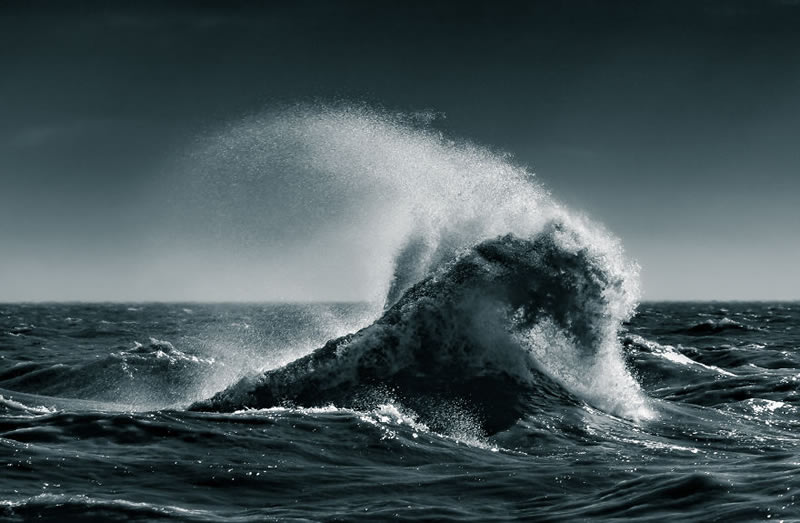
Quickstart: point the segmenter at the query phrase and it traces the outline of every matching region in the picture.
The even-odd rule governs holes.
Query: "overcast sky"
[[[224,2],[224,9],[209,2],[0,2],[0,300],[358,299],[362,291],[338,281],[322,264],[314,285],[283,287],[251,260],[217,278],[208,278],[210,260],[168,250],[158,251],[148,240],[158,228],[165,174],[197,139],[278,104],[315,100],[364,102],[402,111],[435,110],[447,116],[435,124],[448,133],[512,153],[517,162],[528,165],[557,198],[597,220],[620,237],[629,255],[641,264],[645,299],[800,299],[800,2],[789,1],[728,2],[693,0],[652,2],[348,2]],[[250,278],[264,278],[258,285],[243,290]],[[306,261],[302,271],[315,271],[315,264]],[[296,278],[284,270],[281,280]]]

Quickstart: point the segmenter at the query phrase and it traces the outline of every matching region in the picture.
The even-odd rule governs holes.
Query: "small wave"
[[[648,340],[638,335],[626,335],[623,340],[623,346],[652,354],[674,363],[686,366],[692,366],[712,371],[725,376],[737,376],[733,373],[714,365],[708,365],[694,360],[680,352],[674,347],[670,345],[663,345],[653,341]]]
[[[695,336],[703,336],[717,334],[732,331],[748,331],[759,330],[726,317],[719,320],[708,319],[691,327],[677,330],[676,333],[680,333]]]
[[[71,495],[44,493],[32,497],[0,500],[0,514],[8,518],[19,518],[26,521],[33,519],[58,520],[81,520],[92,519],[103,520],[160,519],[167,517],[196,520],[211,521],[218,519],[213,512],[196,509],[189,509],[172,505],[163,505],[119,499],[102,499],[81,494]]]
[[[36,328],[33,324],[22,324],[14,327],[8,331],[8,334],[12,336],[17,337],[29,334]]]
[[[37,416],[51,414],[57,411],[53,408],[42,406],[29,406],[19,402],[10,397],[7,398],[0,394],[0,412],[5,416],[23,415],[24,416]]]
[[[133,410],[151,409],[188,402],[197,398],[198,385],[207,374],[214,374],[220,365],[215,358],[204,357],[181,351],[168,341],[152,338],[145,344],[134,342],[133,347],[111,352],[106,356],[85,364],[66,364],[20,363],[0,373],[0,387],[19,392],[123,404]]]
[[[120,358],[127,364],[131,358],[143,358],[153,357],[159,360],[165,360],[172,365],[184,361],[199,363],[211,364],[215,363],[215,358],[204,358],[183,352],[175,348],[173,344],[167,341],[155,339],[151,337],[148,344],[144,345],[138,342],[134,342],[134,347],[129,350],[125,350],[113,354]]]

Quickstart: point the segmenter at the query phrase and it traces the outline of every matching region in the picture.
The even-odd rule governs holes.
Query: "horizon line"
[[[223,300],[160,300],[156,299],[146,300],[83,300],[79,299],[53,300],[22,300],[10,301],[0,300],[0,305],[35,305],[58,304],[64,305],[73,304],[95,305],[108,304],[155,304],[174,305],[185,304],[206,305],[221,304],[278,305],[283,304],[302,305],[325,304],[369,304],[376,303],[368,300],[337,300],[333,299],[325,300]],[[711,298],[707,299],[683,298],[652,299],[648,298],[638,302],[639,304],[656,303],[800,303],[800,298],[735,298],[727,299]]]

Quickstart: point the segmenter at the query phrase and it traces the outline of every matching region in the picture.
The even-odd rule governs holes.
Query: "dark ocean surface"
[[[281,367],[331,340],[370,324],[380,314],[366,305],[196,304],[4,304],[0,313],[0,520],[174,520],[197,521],[445,519],[459,520],[798,521],[800,516],[800,303],[645,303],[617,335],[623,363],[642,389],[639,400],[604,389],[617,378],[600,364],[573,376],[566,368],[577,356],[557,362],[558,338],[549,337],[548,350],[535,352],[535,366],[547,370],[521,381],[504,368],[490,380],[480,370],[484,360],[452,368],[454,375],[434,376],[445,365],[410,361],[394,353],[398,339],[382,337],[388,348],[375,363],[358,362],[358,386],[351,390],[337,381],[312,401],[321,382],[286,374],[270,374],[269,390],[295,391],[276,405],[262,403],[265,384],[246,377]],[[235,383],[250,390],[240,407],[214,409],[206,400]],[[439,396],[440,380],[456,382],[466,368],[475,375]],[[387,358],[404,369],[381,388]],[[424,350],[436,354],[437,343],[428,343]],[[415,396],[415,385],[427,389]]]

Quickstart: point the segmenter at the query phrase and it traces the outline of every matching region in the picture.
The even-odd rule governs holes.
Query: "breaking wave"
[[[356,332],[327,342],[323,347],[282,367],[245,378],[207,400],[195,403],[191,409],[228,411],[284,405],[319,406],[332,403],[343,406],[364,404],[365,398],[388,395],[420,414],[425,423],[435,427],[438,414],[454,402],[466,402],[490,433],[508,427],[544,397],[549,401],[585,402],[619,416],[635,419],[652,415],[639,386],[625,367],[618,338],[619,326],[632,315],[638,300],[638,268],[625,260],[619,242],[600,227],[568,211],[532,180],[532,174],[506,156],[466,142],[454,142],[413,118],[374,112],[362,107],[301,107],[243,124],[223,137],[225,155],[259,154],[262,169],[279,155],[282,168],[290,167],[313,180],[323,178],[327,186],[340,184],[365,199],[361,211],[372,213],[361,234],[373,241],[369,254],[371,265],[390,268],[376,284],[385,305],[376,321]]]

